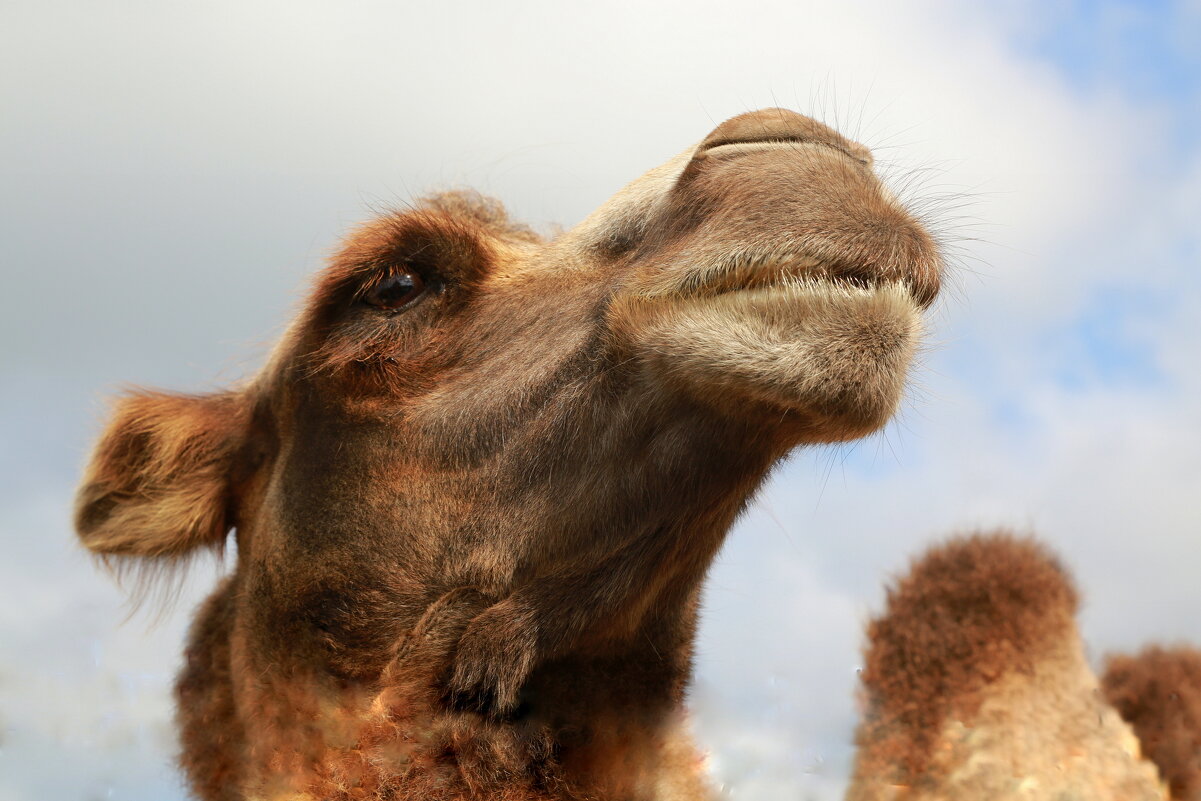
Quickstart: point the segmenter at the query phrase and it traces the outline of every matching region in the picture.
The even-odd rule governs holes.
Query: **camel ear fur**
[[[137,391],[120,398],[94,450],[75,500],[75,527],[84,546],[104,557],[138,557],[171,561],[185,556],[202,545],[220,549],[232,526],[231,477],[246,439],[250,412],[249,398],[243,393],[231,392],[197,395]]]

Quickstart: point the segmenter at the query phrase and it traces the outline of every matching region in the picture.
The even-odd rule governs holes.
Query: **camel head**
[[[113,561],[169,565],[202,546],[218,548],[235,532],[236,568],[198,620],[180,692],[193,708],[224,698],[204,722],[184,708],[185,758],[195,776],[218,768],[188,754],[219,750],[240,787],[261,787],[264,759],[316,685],[375,693],[402,669],[428,683],[431,712],[508,730],[576,731],[600,718],[645,720],[678,705],[689,667],[698,588],[723,535],[771,465],[796,445],[850,440],[878,429],[895,411],[919,334],[921,313],[939,291],[940,256],[930,235],[876,178],[868,150],[809,118],[771,108],[729,119],[694,147],[634,182],[574,229],[549,241],[510,221],[498,204],[467,194],[444,194],[365,224],[346,240],[262,371],[244,386],[206,396],[136,391],[120,401],[89,465],[77,498],[76,527],[85,546]],[[555,739],[553,762],[603,774],[597,735],[578,746]],[[223,746],[212,746],[212,717],[223,717]]]

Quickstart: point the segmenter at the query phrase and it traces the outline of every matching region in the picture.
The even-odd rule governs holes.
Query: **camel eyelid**
[[[416,276],[427,290],[435,289],[442,290],[444,283],[441,274],[426,265],[419,264],[409,258],[395,262],[390,262],[373,265],[365,274],[361,273],[354,278],[352,298],[354,302],[362,302],[368,294],[390,279],[400,275],[410,274]]]

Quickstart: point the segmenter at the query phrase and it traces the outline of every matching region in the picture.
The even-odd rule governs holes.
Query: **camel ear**
[[[231,472],[246,439],[250,402],[244,394],[231,392],[201,395],[136,392],[120,399],[94,451],[75,500],[75,526],[80,539],[92,551],[103,556],[156,558],[170,560],[185,556],[199,546],[221,547],[232,525],[231,504]]]

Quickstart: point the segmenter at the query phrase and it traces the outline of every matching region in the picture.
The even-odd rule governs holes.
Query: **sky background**
[[[0,800],[180,799],[168,694],[191,608],[212,585],[217,566],[198,565],[174,610],[128,616],[124,595],[72,542],[70,496],[109,393],[128,383],[203,391],[252,373],[342,232],[374,211],[441,187],[470,186],[500,197],[516,216],[544,228],[575,223],[625,183],[700,139],[722,119],[757,107],[783,105],[820,117],[873,148],[884,175],[948,240],[957,266],[931,317],[929,342],[900,416],[882,432],[854,445],[801,451],[781,467],[733,533],[709,580],[693,698],[697,731],[731,800],[839,799],[849,771],[863,623],[881,608],[884,584],[926,546],[953,532],[1001,525],[1040,535],[1070,564],[1085,597],[1081,625],[1093,659],[1155,640],[1201,640],[1201,367],[1201,1],[1184,2],[707,2],[308,2],[10,2],[0,13],[0,161],[0,382]]]

